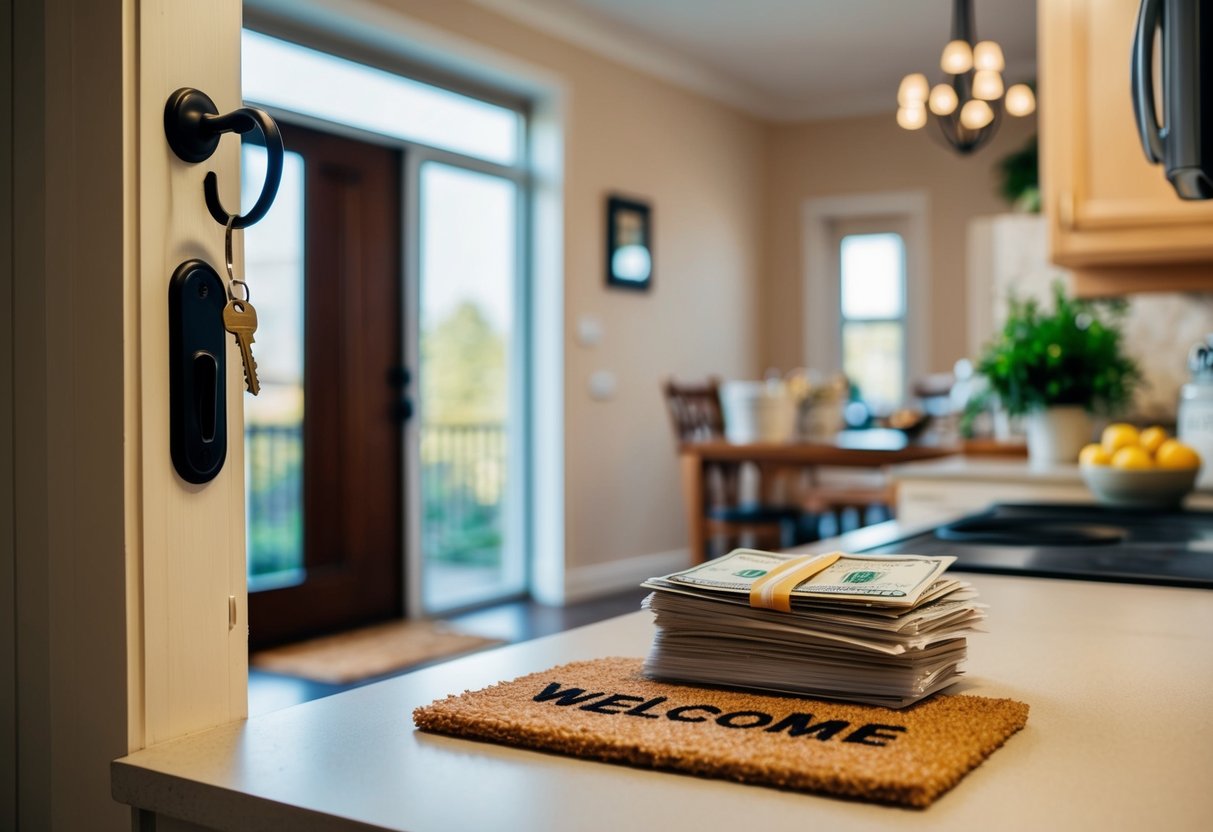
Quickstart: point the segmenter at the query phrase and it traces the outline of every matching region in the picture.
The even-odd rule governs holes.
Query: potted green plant
[[[1074,461],[1092,433],[1091,413],[1111,414],[1126,409],[1141,378],[1137,363],[1125,353],[1122,327],[1127,305],[1122,301],[1093,301],[1068,298],[1060,281],[1053,286],[1053,310],[1046,310],[1037,299],[1010,297],[1007,319],[999,335],[986,347],[977,368],[988,380],[990,389],[1010,415],[1026,417],[1030,463],[1037,467]]]

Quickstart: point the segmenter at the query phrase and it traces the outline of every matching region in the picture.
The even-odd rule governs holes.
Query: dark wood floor
[[[524,641],[559,632],[638,610],[647,590],[637,589],[562,607],[551,607],[524,600],[504,603],[444,618],[459,629],[512,643]],[[249,715],[254,716],[327,696],[417,669],[420,665],[399,672],[371,678],[350,685],[334,685],[252,669],[249,673]]]

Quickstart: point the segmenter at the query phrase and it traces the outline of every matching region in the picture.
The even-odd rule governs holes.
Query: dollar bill
[[[791,594],[792,601],[805,600],[840,602],[857,602],[895,607],[914,607],[956,558],[906,555],[865,556],[841,554],[837,561],[795,587]],[[800,556],[746,549],[737,549],[724,556],[653,581],[735,595],[748,595],[753,584],[781,563]]]

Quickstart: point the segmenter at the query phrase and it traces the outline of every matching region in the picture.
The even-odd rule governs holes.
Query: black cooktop
[[[866,550],[873,553],[900,553],[930,555],[955,555],[957,560],[950,570],[1205,588],[1213,589],[1213,512],[1130,510],[1091,505],[1051,504],[998,504],[986,510],[929,531]]]

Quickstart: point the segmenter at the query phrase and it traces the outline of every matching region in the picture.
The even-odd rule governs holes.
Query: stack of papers
[[[644,667],[646,675],[663,680],[754,689],[902,708],[957,681],[966,655],[966,636],[986,614],[970,584],[943,575],[955,558],[902,555],[857,556],[842,554],[799,556],[741,549],[693,568],[647,581],[642,585],[654,591],[643,604],[656,615],[657,633]]]

